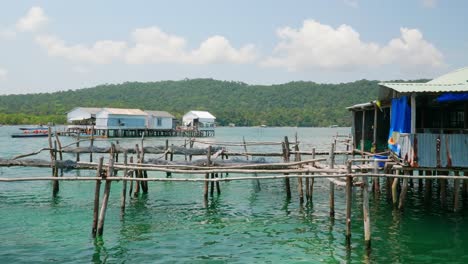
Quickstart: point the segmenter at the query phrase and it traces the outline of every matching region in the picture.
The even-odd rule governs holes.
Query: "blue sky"
[[[367,79],[387,80],[400,79],[431,78],[468,65],[468,35],[464,27],[468,22],[468,1],[419,0],[367,1],[363,0],[245,1],[202,1],[91,1],[76,1],[1,1],[0,6],[0,94],[35,93],[83,88],[105,83],[118,83],[129,81],[179,80],[186,78],[208,78],[241,81],[252,84],[272,84],[303,80],[324,83],[336,83]]]

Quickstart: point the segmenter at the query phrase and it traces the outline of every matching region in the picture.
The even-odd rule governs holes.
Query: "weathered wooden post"
[[[335,210],[334,191],[334,184],[331,180],[329,184],[330,190],[329,196],[330,202],[329,200],[330,210],[330,217],[332,217],[332,219],[335,215]],[[333,142],[331,145],[329,156],[329,168],[332,169],[334,168],[334,163],[335,159],[334,155],[335,145]]]
[[[114,160],[113,156],[115,148],[115,144],[112,144],[111,154],[109,159],[109,163],[107,171],[107,174],[102,174],[104,175],[103,179],[106,179],[105,188],[104,186],[104,191],[99,217],[97,229],[97,234],[98,236],[102,236],[104,228],[105,217],[110,193],[111,185],[112,181],[111,180],[107,180],[107,177],[111,177],[113,176],[114,168]]]
[[[59,138],[58,133],[55,133],[56,139],[56,141],[58,145],[59,151],[59,155],[60,161],[63,161],[63,154],[61,142]],[[63,168],[61,168],[61,176],[63,176]]]
[[[453,211],[456,212],[458,211],[459,205],[458,207],[459,201],[459,196],[460,184],[460,180],[458,179],[454,179],[454,206]],[[454,171],[454,175],[457,176],[459,176],[459,171]]]
[[[346,187],[346,241],[349,246],[351,239],[351,216],[352,196],[352,192],[353,182],[351,172],[352,174],[352,163],[351,161],[347,161],[347,166]]]
[[[90,152],[90,162],[94,161],[93,160],[93,155],[94,139],[94,124],[91,129],[91,133],[90,146],[91,151]]]
[[[303,185],[302,177],[298,177],[298,184],[299,200],[301,204],[304,202],[304,198]],[[301,156],[299,152],[299,147],[297,142],[297,138],[296,137],[295,154],[295,161],[301,161]],[[301,165],[300,167],[302,167]]]
[[[93,217],[92,236],[96,237],[98,223],[99,211],[99,202],[100,192],[101,180],[97,179],[99,180],[96,180],[95,188],[94,203]],[[102,172],[103,161],[104,157],[100,157],[96,173],[96,177],[103,177]]]
[[[408,187],[408,178],[406,177],[403,180],[402,187],[399,200],[399,205],[398,207],[400,210],[403,209],[407,193]],[[410,175],[410,172],[407,170],[405,170],[404,173],[405,176],[408,176]]]
[[[364,233],[365,245],[367,249],[370,249],[371,245],[371,234],[370,221],[369,204],[368,183],[368,176],[363,176],[362,179],[362,189],[363,209],[363,215],[364,229]]]
[[[207,200],[208,198],[208,194],[209,182],[206,180],[209,179],[209,173],[205,173],[204,191],[204,199]],[[211,163],[211,145],[209,145],[207,151],[207,162],[206,166],[209,167]]]
[[[52,169],[52,176],[54,177],[58,177],[58,175],[56,165],[56,161],[57,149],[53,147],[51,135],[52,135],[52,131],[50,125],[48,128],[48,140],[50,152],[50,156]],[[57,180],[53,180],[55,181],[52,181],[52,192],[54,198],[57,194],[59,190],[59,183]]]
[[[393,206],[396,207],[398,203],[398,190],[399,180],[398,176],[401,170],[397,169],[396,168],[395,173],[397,177],[394,177],[394,179],[392,185],[392,198]]]
[[[284,162],[289,162],[289,143],[287,135],[284,140],[286,140],[282,143],[283,151],[283,158]],[[285,182],[286,196],[288,199],[291,198],[290,181],[291,180],[287,177],[285,177]],[[288,175],[286,172],[285,175]]]
[[[313,191],[314,183],[315,179],[313,178],[310,179],[309,193],[310,193],[309,197],[310,201],[312,201],[313,195]],[[314,147],[312,150],[312,159],[316,159],[316,150]],[[312,162],[312,167],[315,167],[315,162]],[[310,173],[313,174],[315,173]]]
[[[128,194],[131,198],[132,191],[133,193],[133,188],[134,182],[132,179],[130,182],[130,185]],[[133,178],[134,178],[135,172],[135,170],[132,170],[130,174],[130,177]],[[130,159],[130,164],[134,165],[133,164],[133,156],[131,156]]]
[[[76,143],[76,148],[78,149],[80,145],[80,133],[78,133]],[[76,154],[76,162],[79,162],[80,160],[80,155],[78,151]]]
[[[433,180],[431,179],[425,179],[424,185],[424,199],[426,203],[430,201],[431,201],[432,195],[432,186]],[[426,176],[430,176],[432,175],[432,171],[430,170],[426,170],[425,173]]]
[[[127,180],[123,180],[122,182],[122,186],[121,203],[121,211],[124,212],[125,210],[126,198],[127,184]],[[128,166],[127,159],[127,152],[125,149],[124,154],[124,165],[125,167]],[[126,167],[124,170],[123,177],[128,177],[128,170]]]

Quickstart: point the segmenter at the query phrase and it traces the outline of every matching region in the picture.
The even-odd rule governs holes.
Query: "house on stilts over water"
[[[176,128],[176,118],[171,114],[165,111],[144,110],[136,109],[110,108],[76,107],[67,113],[67,119],[68,125],[66,131],[60,133],[67,135],[79,135],[85,137],[95,136],[98,137],[119,137],[166,136],[178,136],[203,137],[214,136],[215,122],[215,117],[206,111],[190,111],[184,118],[184,123],[189,125],[182,128]]]
[[[216,117],[210,113],[206,111],[197,111],[193,110],[188,112],[183,116],[182,121],[183,125],[180,130],[186,132],[184,133],[193,134],[197,136],[215,136],[215,123]]]
[[[437,170],[437,173],[459,173],[468,169],[468,67],[447,74],[425,83],[403,83],[387,82],[379,83],[380,87],[378,100],[356,105],[347,108],[353,113],[353,124],[354,148],[363,152],[381,152],[389,149],[392,156],[408,168],[419,169],[429,168],[430,173]]]

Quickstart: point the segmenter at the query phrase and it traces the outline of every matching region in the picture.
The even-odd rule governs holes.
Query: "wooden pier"
[[[149,128],[133,129],[126,128],[120,129],[103,129],[91,127],[86,129],[76,128],[68,129],[65,131],[57,131],[58,135],[69,136],[73,136],[78,137],[78,134],[81,138],[85,137],[92,138],[90,137],[99,138],[130,138],[153,137],[191,137],[189,138],[198,137],[215,137],[215,129],[205,130],[200,130],[170,129],[147,129]]]
[[[352,191],[356,188],[362,191],[362,209],[364,232],[364,247],[370,249],[371,245],[372,218],[369,209],[369,192],[379,195],[386,188],[388,202],[394,205],[395,210],[403,210],[408,192],[408,186],[416,180],[428,199],[432,196],[433,180],[437,179],[442,183],[436,186],[441,189],[439,198],[446,201],[448,181],[453,181],[453,205],[445,205],[456,211],[460,210],[458,195],[468,195],[468,168],[417,168],[411,167],[395,158],[375,159],[374,154],[351,149],[352,141],[350,137],[334,136],[328,151],[320,151],[314,148],[307,150],[301,149],[301,143],[297,138],[291,142],[286,136],[282,142],[204,142],[205,145],[193,138],[175,141],[170,144],[168,140],[161,146],[144,146],[144,137],[132,147],[123,147],[113,143],[106,147],[95,147],[96,140],[83,139],[63,147],[57,134],[54,139],[49,135],[49,145],[35,152],[23,154],[10,159],[0,159],[0,166],[44,167],[52,168],[52,175],[48,177],[37,177],[33,176],[17,178],[7,177],[0,178],[0,183],[28,181],[53,181],[52,196],[58,195],[60,181],[95,181],[95,186],[93,215],[89,217],[93,236],[103,236],[107,206],[112,183],[122,182],[121,202],[120,207],[123,212],[126,207],[127,196],[137,197],[140,193],[149,193],[150,183],[161,182],[204,182],[203,188],[200,192],[200,199],[206,201],[210,196],[221,195],[222,182],[253,180],[257,181],[277,179],[285,181],[284,190],[286,200],[292,197],[291,180],[297,181],[297,195],[299,204],[313,201],[314,183],[316,179],[328,180],[330,184],[329,200],[330,210],[329,219],[345,221],[346,229],[345,238],[349,246],[352,233],[351,226],[352,212]],[[335,212],[335,191],[345,191],[345,218],[337,219]],[[96,170],[94,177],[83,177],[61,176],[58,172],[63,169]],[[268,153],[249,151],[249,147],[266,146],[278,146],[281,151]],[[25,159],[43,151],[50,152],[50,160]],[[280,162],[252,161],[253,156],[282,158]],[[72,153],[76,155],[76,160],[63,160],[63,153]],[[150,177],[149,170],[165,173]],[[245,160],[229,160],[233,156],[245,157]],[[227,147],[236,147],[244,151],[230,151]],[[89,154],[89,161],[82,161],[85,154]],[[104,186],[103,198],[100,197],[102,183]],[[193,161],[193,156],[204,157]],[[185,175],[175,177],[176,173]],[[86,142],[90,143],[86,146],[82,146]]]

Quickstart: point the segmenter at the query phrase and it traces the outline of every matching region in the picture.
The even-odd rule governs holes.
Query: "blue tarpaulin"
[[[389,148],[396,154],[400,155],[400,151],[401,145],[400,147],[398,143],[399,139],[401,133],[410,133],[411,129],[411,109],[408,103],[408,96],[403,96],[399,98],[392,99],[391,112],[391,118],[389,135],[388,144]]]
[[[460,101],[464,101],[468,100],[468,92],[464,92],[466,93],[444,93],[437,98],[437,102],[441,103],[446,102]]]

